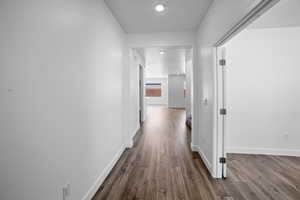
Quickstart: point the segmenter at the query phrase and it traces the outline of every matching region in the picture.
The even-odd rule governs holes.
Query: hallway
[[[192,154],[189,147],[190,143],[190,132],[185,125],[185,111],[180,109],[169,109],[163,106],[150,106],[148,109],[148,118],[140,132],[137,136],[134,147],[132,149],[125,151],[110,175],[95,196],[93,200],[103,200],[107,199],[112,200],[130,199],[159,200],[167,199],[170,200],[183,199],[194,200],[215,199],[212,192],[211,181],[209,174],[198,156]]]
[[[0,52],[0,200],[213,200],[300,200],[300,101],[298,57],[300,42],[300,0],[294,0],[142,0],[87,0],[22,1],[2,0],[0,4],[1,19]],[[192,132],[186,127],[186,119],[194,122]]]

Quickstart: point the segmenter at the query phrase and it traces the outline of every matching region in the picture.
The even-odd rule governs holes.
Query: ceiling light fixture
[[[159,13],[161,13],[165,11],[166,10],[166,6],[164,4],[158,3],[160,4],[156,4],[155,7],[155,11]]]

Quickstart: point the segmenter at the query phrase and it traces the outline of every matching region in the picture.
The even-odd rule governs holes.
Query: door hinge
[[[221,164],[225,164],[226,162],[226,158],[224,157],[220,157],[220,160],[219,160]]]
[[[224,59],[220,59],[219,62],[220,67],[221,66],[225,66],[226,64],[226,60]]]
[[[222,115],[226,115],[227,114],[227,110],[225,108],[221,108],[223,109],[220,109],[220,114]]]

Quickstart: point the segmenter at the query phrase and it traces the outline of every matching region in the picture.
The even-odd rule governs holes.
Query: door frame
[[[222,51],[223,45],[243,30],[250,24],[281,0],[263,0],[255,7],[232,28],[214,45],[215,59],[215,71],[214,75],[215,81],[215,90],[216,100],[214,103],[215,111],[214,124],[216,132],[213,143],[214,143],[214,157],[213,168],[215,172],[214,174],[215,178],[226,178],[227,174],[227,162],[221,164],[220,158],[225,158],[225,161],[227,156],[226,147],[226,121],[228,113],[228,109],[226,107],[226,69],[229,66],[221,67],[219,61],[219,60],[225,58],[225,62],[226,64],[225,50]],[[225,108],[227,112],[225,116],[219,112],[221,108]]]
[[[145,80],[144,73],[144,68],[140,63],[139,66],[139,119],[140,127],[142,126],[145,119],[145,95],[144,78]]]
[[[217,84],[216,82],[217,88],[217,98],[216,96],[217,104],[217,111],[216,115],[217,119],[217,123],[216,124],[218,132],[217,144],[218,148],[218,161],[219,165],[217,169],[217,171],[218,177],[222,178],[226,178],[227,176],[227,163],[226,165],[227,154],[225,146],[226,146],[226,123],[227,119],[226,118],[227,114],[226,93],[226,51],[225,47],[221,46],[219,46],[216,50],[216,58],[218,62],[216,66],[216,76]],[[225,159],[225,163],[221,161],[221,159]],[[221,109],[226,109],[222,111],[221,110]]]

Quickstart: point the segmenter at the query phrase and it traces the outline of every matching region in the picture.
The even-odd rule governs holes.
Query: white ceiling
[[[200,23],[201,19],[205,14],[210,4],[214,0],[104,0],[113,13],[119,22],[126,32],[131,33],[147,33],[160,32],[189,31],[193,31],[197,28]],[[156,2],[165,2],[168,8],[166,14],[162,15],[158,15],[153,8]]]
[[[249,28],[270,28],[289,27],[299,27],[300,25],[300,0],[282,0],[274,6],[250,25]]]
[[[172,48],[164,49],[165,54],[161,55],[160,52],[160,48],[147,48],[143,51],[145,52],[146,68],[146,77],[165,77],[169,75],[170,74],[181,74],[185,73],[185,66],[186,54],[191,51],[187,49],[182,48],[180,49],[176,49]]]

